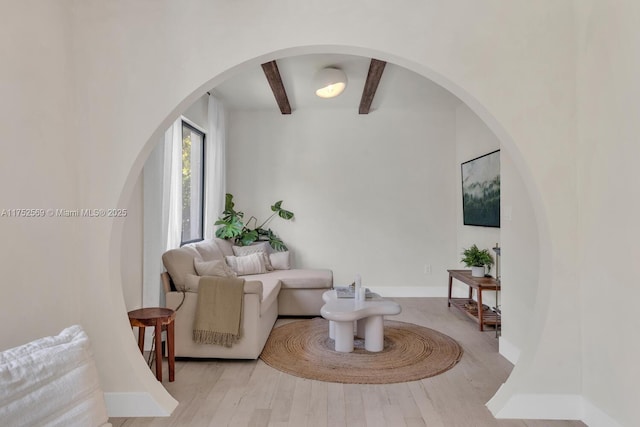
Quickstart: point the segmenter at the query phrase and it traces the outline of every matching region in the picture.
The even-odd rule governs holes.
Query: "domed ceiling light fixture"
[[[313,82],[316,95],[322,98],[332,98],[341,94],[347,86],[347,77],[343,70],[333,67],[327,67],[318,71],[314,77]]]

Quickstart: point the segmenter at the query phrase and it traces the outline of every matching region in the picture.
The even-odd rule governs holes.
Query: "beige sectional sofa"
[[[174,309],[178,308],[175,321],[175,357],[215,358],[254,359],[259,356],[278,315],[309,316],[319,315],[323,303],[322,294],[333,286],[332,270],[322,269],[286,269],[270,271],[261,274],[241,275],[237,277],[245,279],[242,322],[242,338],[230,348],[218,345],[195,343],[192,339],[192,330],[198,294],[191,291],[183,292],[188,280],[193,279],[193,275],[197,275],[195,262],[223,260],[228,256],[234,256],[233,244],[226,240],[215,238],[168,251],[161,257],[166,270],[162,275],[167,307]]]

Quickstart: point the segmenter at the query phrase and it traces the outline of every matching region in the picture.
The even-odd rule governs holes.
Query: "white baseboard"
[[[607,414],[594,405],[587,399],[583,397],[583,414],[582,421],[590,427],[621,427],[623,426],[616,421]]]
[[[405,287],[368,287],[372,292],[377,293],[384,297],[448,297],[448,288],[445,286],[432,287],[420,286],[407,286]]]
[[[508,340],[501,336],[500,335],[499,342],[499,353],[515,366],[519,358],[520,354],[520,349],[514,345]]]
[[[487,405],[495,417],[499,419],[538,419],[561,420],[580,420],[582,417],[583,399],[581,395],[567,394],[516,394],[509,399],[504,406],[495,412],[490,407],[491,400]]]
[[[495,417],[499,419],[538,419],[561,420],[580,420],[590,427],[623,427],[619,423],[589,401],[581,395],[571,394],[522,394],[514,396],[499,410],[494,414],[489,401],[487,405]]]
[[[172,415],[166,409],[159,405],[157,401],[148,393],[144,392],[105,392],[104,395],[108,417],[164,417]]]

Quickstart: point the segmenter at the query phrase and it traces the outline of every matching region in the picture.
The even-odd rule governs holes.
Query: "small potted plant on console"
[[[470,247],[462,251],[463,258],[461,260],[466,266],[471,268],[473,277],[484,277],[487,271],[484,267],[488,267],[488,271],[490,271],[491,267],[494,263],[494,260],[488,249],[480,250],[475,243]]]

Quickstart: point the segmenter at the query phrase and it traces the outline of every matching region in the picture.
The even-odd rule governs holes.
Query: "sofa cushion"
[[[199,282],[200,276],[191,274],[187,274],[185,279],[185,283],[184,287],[177,289],[181,291],[183,290],[187,292],[192,292],[197,293],[199,286]]]
[[[264,261],[264,257],[262,253],[255,253],[245,256],[227,256],[226,261],[233,271],[239,276],[264,273],[267,271]]]
[[[260,299],[261,302],[263,298],[263,286],[262,282],[258,281],[250,281],[245,279],[244,292],[246,294],[258,294]]]
[[[218,247],[224,256],[233,256],[234,254],[232,249],[233,243],[228,240],[217,238],[212,239],[215,241]]]
[[[283,289],[291,288],[294,289],[316,289],[331,288],[333,283],[332,271],[325,269],[294,269],[290,270],[279,270],[278,272],[282,285]]]
[[[245,280],[259,280],[264,282],[273,280],[277,280],[281,282],[281,289],[330,289],[333,284],[333,276],[331,270],[321,269],[294,269],[290,270],[277,270],[261,274],[245,276]]]
[[[244,291],[245,294],[257,294],[261,302],[261,311],[267,310],[278,297],[281,286],[279,279],[272,277],[263,278],[264,275],[257,275],[252,277],[245,276]],[[188,275],[186,280],[187,286],[186,292],[198,292],[200,277],[193,275]]]
[[[196,272],[200,276],[211,276],[232,277],[236,277],[237,275],[227,264],[223,259],[218,259],[209,261],[205,261],[197,259],[194,259],[194,264]]]
[[[169,250],[162,255],[162,261],[174,284],[177,290],[185,286],[185,282],[187,274],[197,275],[194,264],[194,258],[202,259],[200,254],[193,245],[186,245],[180,248]]]
[[[263,286],[262,282],[254,280],[245,280],[244,287],[244,294],[258,294],[261,302],[263,298]],[[187,292],[197,293],[199,288],[199,284],[201,276],[198,276],[190,274],[186,276],[185,289],[183,289]]]
[[[260,253],[263,258],[265,264],[266,270],[270,271],[274,269],[271,264],[269,257],[269,253],[271,248],[268,242],[260,242],[258,243],[254,243],[248,246],[233,246],[232,249],[235,256],[245,256],[256,253]]]
[[[277,300],[281,287],[280,280],[276,277],[271,276],[268,274],[259,274],[261,275],[245,276],[244,277],[246,281],[252,281],[249,283],[255,283],[256,280],[262,283],[262,288],[261,311],[267,310],[275,300]]]
[[[222,251],[214,239],[207,239],[200,242],[193,244],[193,246],[197,251],[200,255],[203,260],[208,261],[216,260],[220,260],[224,261],[224,255]]]
[[[254,280],[249,281],[245,279],[244,290],[244,294],[258,294],[261,301],[263,297],[263,286],[262,282]],[[202,276],[191,275],[187,275],[186,280],[186,284],[185,291],[190,292],[197,293],[199,288],[199,283]]]
[[[290,254],[288,250],[283,252],[274,252],[269,254],[270,262],[274,270],[288,270],[291,268],[290,263]]]

